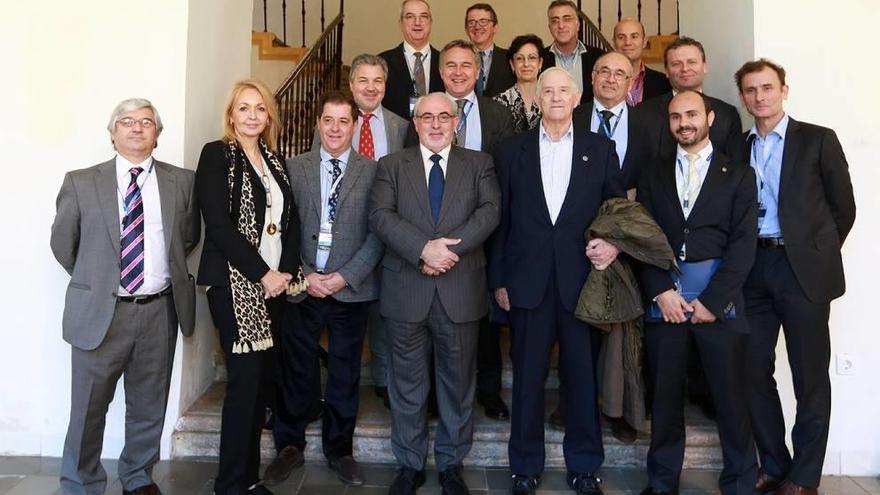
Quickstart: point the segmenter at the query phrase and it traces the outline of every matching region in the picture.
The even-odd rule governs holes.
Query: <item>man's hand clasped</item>
[[[438,276],[450,270],[459,260],[459,256],[450,250],[448,246],[453,246],[460,243],[461,239],[438,238],[428,241],[423,249],[420,258],[422,261],[422,273],[429,276]]]
[[[617,257],[619,253],[619,249],[612,244],[602,239],[597,238],[589,241],[586,247],[585,253],[594,268],[601,271],[611,265]]]

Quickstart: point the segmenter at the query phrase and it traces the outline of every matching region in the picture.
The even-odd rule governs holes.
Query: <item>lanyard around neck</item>
[[[599,125],[605,128],[606,132],[609,132],[607,137],[613,140],[616,130],[622,119],[622,114],[625,108],[625,106],[615,115],[617,119],[612,129],[610,129],[605,125],[605,121],[602,115],[600,110],[596,107],[595,111],[599,119]]]

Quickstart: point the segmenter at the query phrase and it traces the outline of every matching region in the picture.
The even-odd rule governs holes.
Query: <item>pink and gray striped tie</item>
[[[137,178],[144,171],[140,166],[130,168],[131,180],[126,192],[124,203],[124,209],[125,215],[122,222],[121,244],[120,277],[121,285],[129,294],[133,294],[144,283],[144,210],[142,202],[141,190],[137,183]]]

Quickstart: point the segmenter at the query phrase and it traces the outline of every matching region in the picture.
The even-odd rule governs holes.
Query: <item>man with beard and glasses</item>
[[[685,449],[684,396],[689,338],[693,340],[705,370],[710,390],[718,406],[718,427],[724,463],[719,482],[720,492],[726,495],[751,494],[758,473],[746,402],[745,354],[749,328],[745,318],[742,288],[755,256],[757,218],[755,173],[747,163],[733,162],[716,149],[708,136],[715,117],[709,100],[696,91],[686,89],[674,97],[669,106],[669,127],[678,145],[675,154],[654,165],[643,176],[637,192],[638,198],[663,230],[679,260],[680,275],[645,265],[641,271],[641,283],[647,305],[652,305],[646,316],[647,355],[653,388],[651,441],[647,461],[649,484],[642,495],[677,493]]]

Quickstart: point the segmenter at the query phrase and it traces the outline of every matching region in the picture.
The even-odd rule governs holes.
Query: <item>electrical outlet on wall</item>
[[[836,373],[839,375],[856,375],[857,366],[857,358],[855,355],[846,353],[838,353],[836,356]]]

